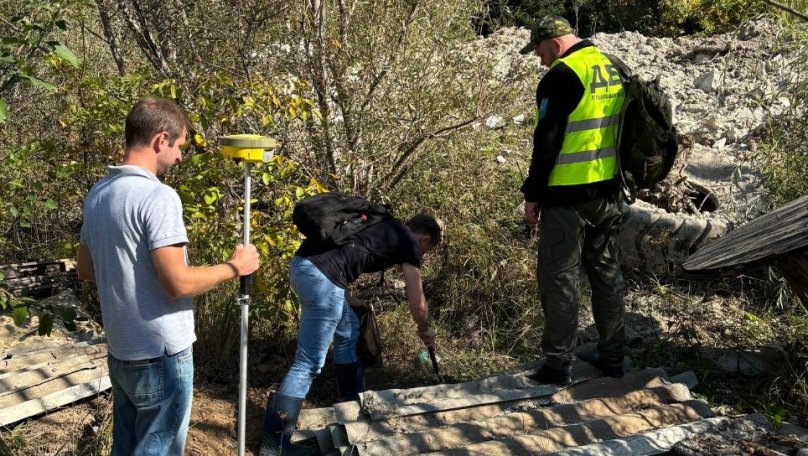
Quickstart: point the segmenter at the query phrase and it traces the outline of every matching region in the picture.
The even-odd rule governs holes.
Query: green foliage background
[[[239,240],[243,170],[218,156],[218,137],[245,131],[273,136],[283,141],[275,160],[255,169],[253,240],[265,256],[254,313],[267,328],[287,328],[295,322],[295,308],[286,283],[285,264],[301,240],[288,218],[296,199],[328,188],[393,200],[401,219],[423,210],[445,217],[449,241],[442,252],[435,295],[448,322],[479,308],[487,325],[503,323],[512,331],[534,322],[531,241],[522,224],[517,191],[521,177],[495,160],[501,146],[529,133],[524,129],[491,130],[470,128],[494,113],[506,119],[530,109],[530,103],[514,104],[512,100],[526,100],[532,73],[525,67],[512,67],[505,77],[494,75],[494,59],[469,60],[461,49],[482,27],[529,23],[548,13],[565,14],[583,32],[635,29],[652,34],[723,31],[761,7],[745,0],[678,0],[660,3],[643,0],[520,1],[394,2],[380,6],[367,3],[307,2],[296,6],[280,1],[236,1],[227,9],[208,2],[155,1],[15,0],[0,6],[6,17],[0,42],[0,96],[4,100],[0,130],[0,155],[9,184],[0,188],[0,255],[7,262],[75,255],[83,197],[109,164],[121,160],[122,122],[129,107],[148,93],[174,99],[192,115],[194,149],[167,179],[184,201],[194,262],[221,262]],[[218,335],[232,341],[233,329],[217,318],[236,319],[227,287],[204,298],[212,303],[199,308],[200,333],[211,334],[211,347],[227,351],[232,345],[216,343]],[[804,142],[797,129],[794,135],[773,140],[790,146]],[[511,258],[526,258],[516,268]],[[775,163],[776,152],[763,158]]]

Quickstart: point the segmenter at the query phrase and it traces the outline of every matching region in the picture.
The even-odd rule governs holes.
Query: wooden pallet
[[[24,296],[34,297],[38,299],[52,296],[69,288],[75,288],[78,282],[76,263],[73,259],[60,259],[47,261],[9,264],[0,265],[0,271],[4,277],[0,283],[2,287],[16,296]]]

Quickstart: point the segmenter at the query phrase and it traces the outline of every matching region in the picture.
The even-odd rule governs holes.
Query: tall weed
[[[770,117],[762,129],[757,147],[752,156],[763,176],[764,192],[771,208],[780,207],[794,200],[808,195],[808,125],[804,122],[808,108],[808,31],[803,24],[783,14],[780,22],[785,26],[785,32],[777,37],[780,54],[789,62],[784,70],[787,77],[782,86],[766,101],[765,105],[783,107],[782,111]],[[777,312],[768,315],[766,319],[774,321],[777,328],[777,343],[782,345],[785,358],[777,371],[772,373],[773,380],[765,394],[771,402],[799,420],[803,426],[808,424],[808,359],[805,355],[808,336],[808,316],[795,295],[788,287],[778,272],[770,269],[759,288],[763,291],[762,302],[774,304]],[[807,2],[797,2],[804,8]]]
[[[470,349],[483,349],[509,352],[530,350],[535,354],[541,323],[535,273],[535,240],[524,220],[521,207],[522,195],[518,190],[523,178],[519,173],[520,155],[513,152],[529,134],[528,129],[508,126],[498,130],[472,129],[435,147],[427,166],[415,169],[409,179],[402,183],[402,209],[409,213],[427,208],[445,222],[445,242],[433,255],[427,277],[434,313],[453,337],[466,337]],[[509,119],[514,113],[506,110],[499,115]]]
[[[778,46],[781,53],[789,63],[786,72],[788,78],[765,105],[786,107],[781,112],[771,117],[763,130],[760,143],[754,156],[758,163],[764,177],[765,189],[774,207],[778,207],[802,196],[808,195],[808,125],[805,121],[808,110],[808,30],[800,23],[785,21],[785,33],[779,36]]]

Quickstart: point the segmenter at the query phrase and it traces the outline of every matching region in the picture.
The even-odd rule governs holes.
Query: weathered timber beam
[[[112,387],[108,375],[104,377],[73,386],[66,389],[49,394],[43,397],[26,401],[6,408],[0,409],[0,426],[5,426],[16,422],[74,402],[100,393]]]

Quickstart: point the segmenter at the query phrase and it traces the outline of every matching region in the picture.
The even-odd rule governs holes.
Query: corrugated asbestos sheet
[[[535,364],[507,371],[495,376],[460,384],[363,393],[360,401],[339,403],[331,407],[303,411],[293,440],[316,445],[326,455],[399,455],[418,454],[445,455],[528,455],[537,454],[636,455],[661,453],[680,440],[708,431],[722,424],[727,418],[715,418],[706,403],[693,399],[689,389],[697,382],[692,374],[671,379],[663,369],[632,370],[622,379],[602,378],[598,370],[583,362],[575,365],[575,384],[565,388],[538,384],[524,376],[535,368]]]
[[[1,316],[0,321],[0,349],[0,426],[5,426],[49,411],[97,394],[110,388],[106,359],[107,349],[102,336],[92,332],[71,333],[54,326],[52,337],[41,337],[37,335],[37,326],[35,321],[21,328],[16,326],[9,316]],[[49,299],[51,304],[60,306],[77,305],[77,299],[70,291]]]

